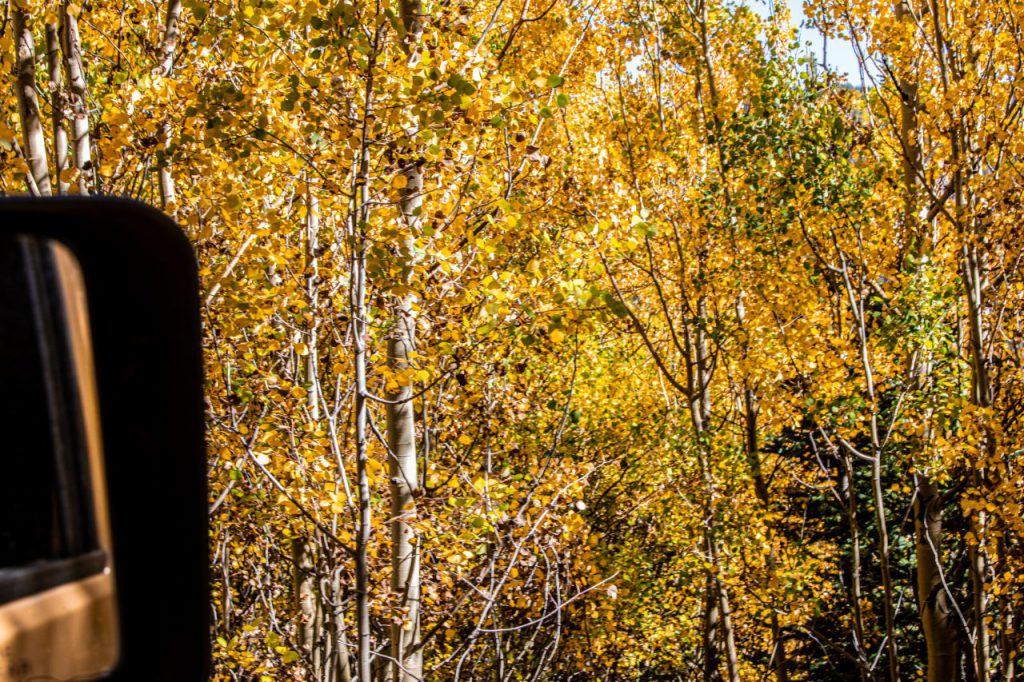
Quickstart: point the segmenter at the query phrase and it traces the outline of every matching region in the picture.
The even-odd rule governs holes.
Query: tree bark
[[[163,158],[158,171],[158,182],[161,200],[161,207],[173,217],[177,212],[177,198],[170,157],[172,145],[172,128],[169,120],[165,120],[160,127],[161,145],[163,152]],[[159,72],[164,78],[169,78],[173,71],[180,34],[180,17],[182,4],[180,0],[168,0],[165,17],[164,35],[161,46]]]
[[[981,255],[977,246],[972,241],[964,249],[964,283],[967,290],[969,333],[972,373],[972,402],[980,408],[989,408],[992,402],[987,363],[984,350],[984,327],[983,316],[984,304],[982,279],[984,275]],[[989,606],[986,578],[988,571],[988,559],[983,546],[988,516],[984,510],[978,510],[971,518],[970,529],[974,541],[968,543],[969,570],[972,584],[974,629],[974,652],[977,682],[988,682],[991,678],[991,654],[990,633],[986,618]],[[990,450],[992,439],[986,428],[986,433],[978,448],[983,460],[974,466],[971,473],[973,487],[982,491],[986,486],[984,459]]]
[[[368,333],[366,322],[366,241],[361,228],[354,224],[355,240],[352,274],[353,300],[354,360],[356,385],[355,392],[356,452],[358,499],[358,519],[356,539],[356,612],[358,635],[358,680],[371,680],[372,643],[370,625],[368,548],[371,530],[371,499],[367,469],[368,453],[367,449],[368,397],[366,382],[366,370],[367,362],[366,345]],[[369,152],[364,149],[364,158]]]
[[[708,259],[707,232],[703,227],[697,259],[699,290],[697,294],[697,318],[694,325],[696,381],[690,380],[691,397],[699,398],[696,404],[691,398],[691,412],[695,417],[699,412],[701,424],[694,423],[700,451],[707,446],[707,430],[711,415],[710,374],[707,333],[708,322],[707,297],[704,287]],[[714,498],[714,481],[710,463],[710,452],[704,452],[702,465],[708,497],[709,513],[706,521],[710,538],[709,547],[721,611],[720,615],[722,636],[730,682],[739,682],[738,659],[726,585],[721,578],[721,568],[718,562],[718,551],[716,531],[717,504]],[[723,180],[722,185],[726,202],[729,203],[728,184],[725,180],[727,171],[722,144],[722,125],[719,116],[719,95],[711,52],[708,10],[706,0],[699,0],[694,18],[697,23],[697,32],[710,100],[710,114],[719,164],[718,170]],[[698,74],[697,83],[698,100],[704,108],[701,96],[701,81]]]
[[[390,472],[392,562],[391,591],[400,598],[400,615],[391,628],[391,655],[394,660],[392,678],[396,682],[414,682],[422,677],[422,649],[419,645],[420,633],[420,603],[419,548],[410,519],[415,513],[415,495],[419,485],[417,470],[414,413],[411,383],[403,381],[396,392],[388,392],[389,403],[387,411],[388,443],[391,461]],[[409,355],[414,337],[414,325],[411,308],[403,300],[395,328],[388,342],[388,358],[392,371],[401,372],[410,367]]]
[[[166,77],[170,75],[173,69],[180,32],[180,18],[182,6],[181,0],[168,0],[165,16],[164,33],[160,56],[160,73]]]
[[[354,409],[356,469],[358,498],[355,566],[356,580],[357,676],[360,682],[372,680],[372,661],[374,657],[370,617],[369,558],[369,545],[372,528],[371,498],[368,470],[368,451],[369,395],[367,385],[367,345],[369,337],[369,327],[367,317],[367,244],[366,226],[369,220],[369,189],[370,146],[369,128],[373,110],[374,70],[376,66],[378,32],[374,37],[368,63],[361,126],[361,142],[355,161],[356,169],[352,186],[353,205],[349,215],[349,236],[352,246],[350,285],[350,318],[352,322],[355,383]]]
[[[330,654],[334,648],[331,638],[326,635],[325,624],[327,590],[333,586],[334,582],[318,585],[315,557],[315,544],[309,536],[293,539],[293,550],[297,605],[300,616],[300,644],[312,668],[315,680],[326,682],[329,678]],[[318,369],[319,364],[317,340],[318,328],[318,268],[317,253],[319,230],[319,205],[315,194],[307,181],[306,192],[306,216],[304,234],[304,276],[311,319],[305,334],[305,354],[304,381],[306,389],[306,408],[311,420],[315,422],[320,420]]]
[[[400,377],[397,389],[387,393],[387,427],[391,504],[391,590],[400,600],[400,610],[391,629],[391,679],[395,682],[413,682],[423,677],[423,661],[420,643],[420,571],[419,546],[410,520],[415,517],[417,491],[419,483],[412,381],[409,375],[412,368],[411,357],[415,344],[416,322],[413,309],[416,295],[406,290],[399,300],[388,342],[388,366],[393,375]],[[401,190],[400,208],[406,233],[401,246],[402,270],[402,286],[407,290],[411,283],[411,273],[416,261],[415,240],[421,221],[423,178],[422,168],[414,156],[415,145],[411,143],[402,173],[406,184]],[[403,0],[400,7],[404,31],[403,48],[410,64],[415,64],[422,32],[422,9],[420,0]]]
[[[917,583],[920,614],[927,647],[927,682],[955,682],[959,680],[959,644],[951,598],[944,584],[941,560],[942,537],[942,502],[937,486],[922,475],[917,476],[917,494],[915,502],[915,528],[917,539]]]
[[[713,473],[711,469],[708,426],[711,418],[710,363],[707,334],[708,320],[707,296],[703,290],[697,294],[697,310],[693,333],[694,357],[689,374],[691,419],[696,440],[699,460],[705,485],[706,504],[705,537],[711,565],[708,600],[716,602],[717,608],[709,608],[705,629],[705,677],[718,674],[709,670],[709,661],[717,661],[717,653],[713,656],[706,648],[715,642],[715,629],[720,630],[730,682],[739,682],[738,661],[727,588],[723,580],[720,562],[720,550],[716,530],[718,513]],[[698,281],[704,282],[707,250],[702,244],[698,258]],[[717,629],[712,621],[712,615],[717,621]]]
[[[851,606],[852,625],[855,651],[860,665],[860,676],[862,680],[867,681],[867,659],[865,651],[865,631],[862,604],[862,570],[860,526],[857,517],[857,500],[854,485],[854,473],[852,455],[842,450],[840,457],[839,493],[850,534],[851,548],[849,584],[849,599]]]
[[[318,642],[320,635],[321,610],[316,577],[316,566],[312,542],[306,537],[293,538],[292,547],[294,570],[294,592],[299,619],[298,636],[299,644],[313,671],[314,680],[322,680],[322,663]]]
[[[335,601],[333,622],[334,632],[335,665],[334,682],[352,682],[352,676],[349,652],[350,648],[347,636],[346,629],[344,602],[341,598],[342,590],[341,585],[340,570],[335,569],[333,583],[333,592]]]
[[[49,196],[51,192],[51,182],[49,174],[45,139],[41,120],[35,74],[35,46],[29,17],[25,11],[12,4],[11,11],[16,49],[17,95],[25,158],[30,178],[29,187],[35,187],[34,192],[42,196]]]
[[[65,79],[67,83],[69,104],[71,113],[71,142],[74,167],[79,170],[78,186],[80,195],[89,195],[89,182],[93,175],[94,171],[91,155],[91,145],[90,128],[87,103],[87,86],[82,58],[82,53],[77,21],[77,17],[68,9],[68,3],[64,3],[61,15],[60,33]]]
[[[708,572],[705,589],[705,607],[703,637],[703,682],[717,682],[722,679],[719,670],[719,649],[717,639],[719,630],[720,610],[720,604],[715,595],[715,584],[713,576]]]
[[[306,363],[305,372],[307,409],[312,420],[317,422],[320,418],[319,354],[318,339],[319,319],[318,315],[319,299],[319,251],[320,211],[318,198],[307,180],[306,187],[306,206],[307,210],[305,230],[305,280],[311,321],[305,335],[306,339]]]
[[[61,67],[60,44],[58,28],[54,25],[47,23],[46,30],[47,60],[49,77],[50,81],[52,128],[54,152],[55,172],[57,179],[58,194],[62,195],[67,194],[70,185],[62,177],[63,171],[68,168],[68,137],[64,122],[64,105],[65,97]]]

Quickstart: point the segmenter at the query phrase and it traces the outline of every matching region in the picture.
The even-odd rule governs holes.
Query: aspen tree
[[[709,38],[709,26],[707,0],[696,0],[696,9],[693,13],[700,47],[701,61],[696,74],[696,96],[708,131],[714,134],[714,148],[717,154],[717,173],[722,177],[723,199],[727,205],[731,203],[726,175],[727,167],[722,148],[723,128],[719,110],[721,105]],[[709,464],[701,464],[708,471],[705,475],[711,509],[708,542],[716,577],[715,587],[721,611],[721,627],[730,682],[739,682],[738,660],[730,605],[726,586],[717,575],[720,570],[714,525],[716,510],[713,498],[714,486]],[[706,392],[703,400],[705,414],[699,425],[695,420],[694,427],[697,432],[708,428],[710,419],[710,387],[711,379],[707,356],[707,333],[710,322],[707,316],[706,295],[702,288],[699,294],[696,324],[696,377],[691,383],[691,390]],[[706,275],[704,271],[707,256],[706,233],[698,253],[698,282],[703,283]],[[708,660],[710,656],[708,649],[709,638],[705,634],[705,679],[710,675]],[[706,83],[708,100],[705,105],[703,89]],[[695,414],[691,406],[691,415]]]
[[[300,622],[299,628],[300,642],[311,664],[315,679],[329,681],[331,672],[339,667],[340,662],[332,665],[332,657],[344,657],[347,664],[347,650],[337,648],[327,630],[329,596],[324,593],[324,588],[332,583],[320,579],[326,551],[317,553],[317,544],[307,534],[293,539],[294,583]],[[318,425],[321,417],[319,371],[320,364],[318,339],[319,327],[319,264],[318,253],[321,216],[318,197],[307,176],[305,180],[305,203],[306,213],[302,237],[304,282],[308,303],[309,317],[299,360],[304,362],[303,373],[306,395],[306,410],[311,422]],[[331,548],[324,543],[321,547],[325,551]]]
[[[64,103],[65,95],[62,81],[60,47],[58,31],[56,26],[52,24],[46,24],[47,61],[51,95],[52,135],[54,154],[54,166],[57,179],[58,194],[67,194],[70,185],[64,178],[64,173],[68,166],[68,137],[64,122]]]
[[[78,8],[66,0],[61,7],[59,32],[63,59],[63,66],[70,111],[72,160],[78,172],[79,195],[89,195],[91,181],[97,180],[93,165],[86,80],[77,17]],[[98,182],[93,189],[98,190]]]
[[[26,178],[31,192],[36,195],[47,196],[51,194],[51,187],[46,148],[46,142],[41,119],[35,72],[35,44],[32,32],[32,20],[27,11],[15,3],[11,8],[12,25],[16,47],[17,95],[24,153],[27,166]]]
[[[168,0],[165,13],[163,40],[160,48],[158,72],[163,78],[170,78],[174,67],[180,33],[180,19],[182,4],[180,0]],[[161,145],[165,156],[159,168],[158,177],[161,205],[173,217],[177,211],[177,198],[170,156],[172,144],[172,128],[170,120],[165,120],[160,127]]]
[[[939,488],[926,472],[915,473],[915,520],[917,575],[917,590],[922,627],[927,647],[927,674],[929,682],[950,682],[959,679],[959,644],[955,617],[943,576],[943,502]],[[920,209],[922,193],[919,186],[924,175],[922,164],[918,110],[920,106],[917,81],[909,72],[899,79],[900,123],[899,135],[904,187],[903,226],[912,241],[910,269],[912,275],[923,276],[931,258],[932,235],[930,224],[921,222]],[[930,381],[931,359],[929,350],[920,345],[911,369],[917,390],[926,390]],[[920,12],[902,0],[896,4],[896,21],[902,23],[911,23]],[[932,437],[931,414],[926,413],[922,439],[925,446]]]
[[[357,676],[360,681],[372,679],[374,657],[371,628],[369,546],[372,530],[372,511],[368,464],[369,392],[367,381],[369,326],[367,316],[367,228],[369,221],[370,125],[374,110],[374,80],[382,29],[378,26],[372,34],[366,66],[366,78],[360,115],[359,144],[355,151],[349,215],[348,238],[351,245],[350,280],[350,315],[352,322],[353,342],[355,448],[358,501],[355,557],[357,646]]]
[[[409,290],[416,261],[416,239],[420,230],[424,180],[421,160],[416,156],[416,128],[408,130],[408,153],[402,156],[400,205],[404,234],[400,247],[403,292],[399,297],[388,342],[388,366],[396,379],[397,389],[387,393],[387,432],[391,502],[391,591],[399,600],[400,611],[391,630],[391,679],[395,682],[415,682],[423,677],[423,661],[420,628],[421,615],[420,556],[419,544],[411,521],[416,514],[416,496],[420,482],[417,463],[415,416],[411,360],[416,338],[415,294]],[[423,12],[420,0],[402,0],[400,7],[404,33],[402,47],[410,66],[417,62],[423,30]]]

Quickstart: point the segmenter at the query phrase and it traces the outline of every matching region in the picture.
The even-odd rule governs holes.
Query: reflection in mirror
[[[101,678],[117,662],[119,641],[97,401],[83,277],[75,257],[60,243],[31,236],[0,236],[0,434],[0,625],[0,682],[26,682],[30,680],[89,680]]]

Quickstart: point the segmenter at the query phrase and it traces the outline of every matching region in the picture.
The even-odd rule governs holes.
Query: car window
[[[53,253],[45,241],[24,237],[0,239],[0,448],[0,571],[76,557],[98,549],[97,537],[85,454],[81,412],[64,310]]]

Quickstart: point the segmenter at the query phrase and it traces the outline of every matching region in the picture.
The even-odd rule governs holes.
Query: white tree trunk
[[[395,682],[415,682],[423,677],[423,660],[420,640],[421,600],[419,545],[411,522],[416,512],[416,494],[419,484],[412,382],[409,373],[416,332],[413,294],[407,292],[401,296],[388,342],[388,363],[391,371],[404,377],[397,389],[387,393],[387,435],[390,467],[392,567],[391,591],[399,596],[401,613],[391,629],[391,679]],[[407,156],[402,172],[406,181],[400,204],[406,236],[402,244],[403,284],[409,286],[415,259],[415,236],[421,221],[423,172],[413,153]],[[403,46],[410,64],[415,63],[422,30],[422,8],[419,0],[404,0],[400,6],[405,33]]]
[[[41,120],[35,74],[35,46],[28,14],[13,4],[11,9],[16,47],[17,95],[23,139],[23,146],[29,178],[29,185],[37,195],[46,196],[51,195],[51,183],[49,173],[45,139]]]
[[[69,184],[61,177],[64,170],[68,168],[68,137],[64,122],[64,105],[65,97],[61,67],[59,34],[56,25],[48,24],[46,28],[47,62],[50,82],[55,173],[57,180],[58,194],[68,194]]]
[[[173,71],[180,31],[181,0],[168,0],[166,11],[163,41],[161,46],[159,72],[164,78],[169,78]],[[161,200],[161,207],[173,217],[177,212],[177,198],[170,157],[172,129],[169,121],[165,120],[160,127],[161,145],[165,156],[158,172],[158,181]]]
[[[61,15],[60,34],[65,78],[67,82],[69,103],[71,112],[71,139],[73,163],[79,171],[79,194],[89,195],[89,181],[94,172],[91,154],[91,141],[87,102],[87,83],[85,78],[77,20],[73,13],[68,11],[66,2]]]

